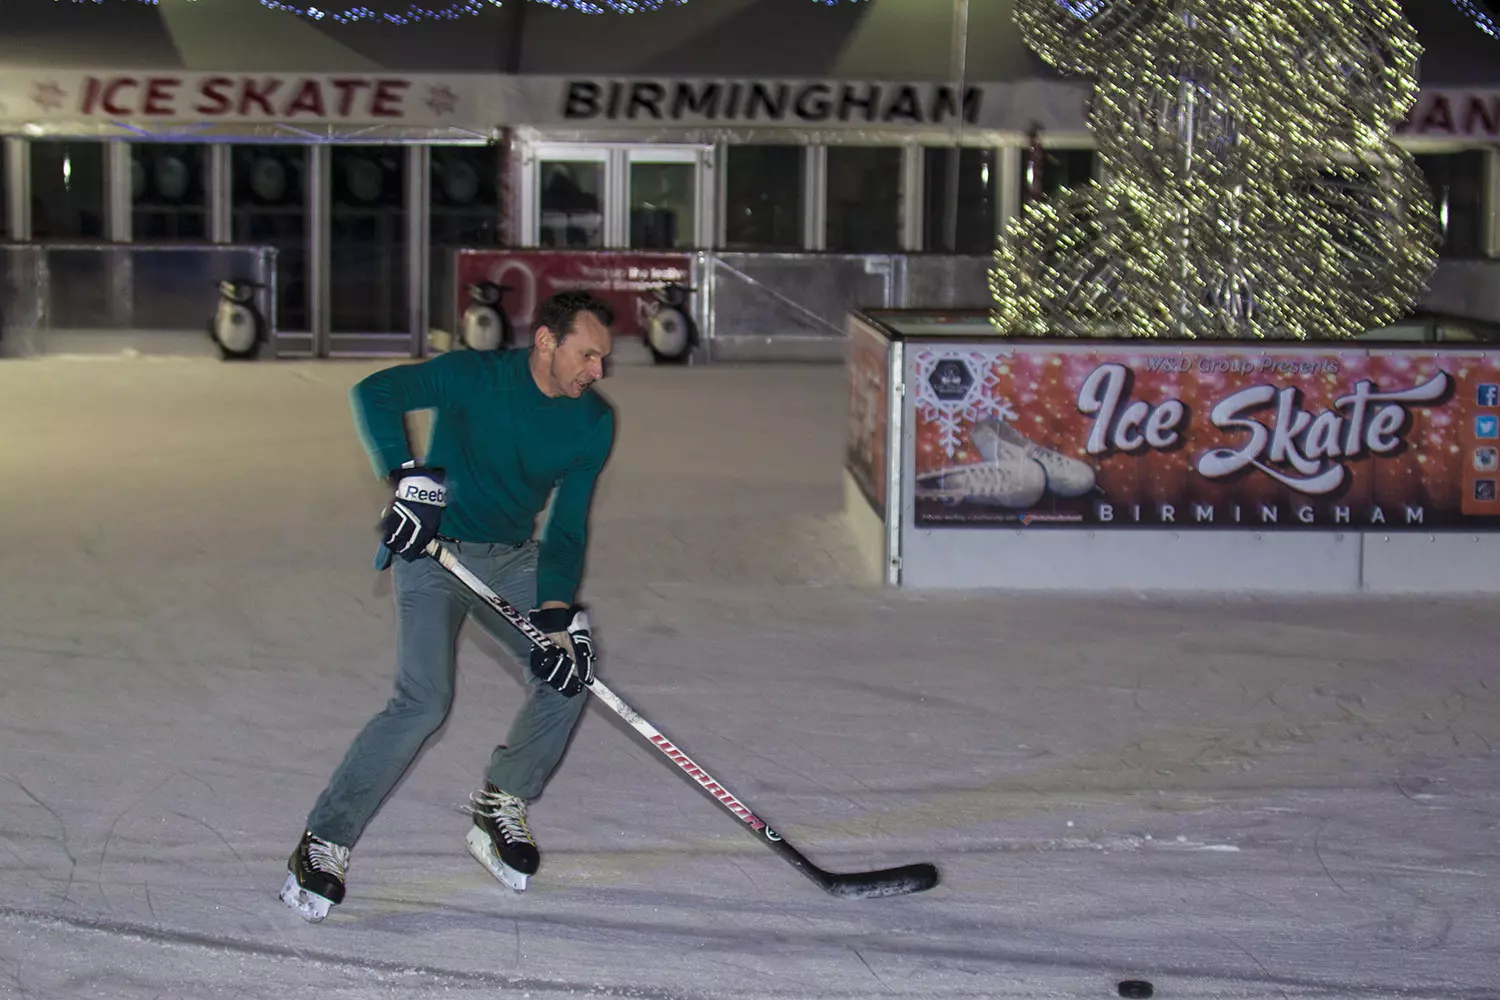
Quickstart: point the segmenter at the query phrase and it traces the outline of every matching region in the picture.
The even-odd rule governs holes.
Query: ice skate
[[[345,878],[352,849],[328,842],[306,831],[288,861],[289,874],[280,893],[281,900],[306,920],[315,923],[324,920],[332,906],[342,902],[345,892]]]
[[[1030,507],[1042,498],[1046,489],[1046,474],[1041,465],[1022,456],[1008,456],[1000,460],[990,460],[942,469],[916,477],[915,495],[920,498],[937,500],[952,504],[963,502],[996,505],[1020,509]]]
[[[485,790],[470,795],[470,810],[473,816],[473,824],[465,837],[469,853],[502,883],[520,893],[526,889],[530,876],[535,874],[539,866],[539,852],[525,821],[526,803],[520,798],[502,791],[486,782]]]
[[[1038,463],[1045,472],[1047,490],[1058,497],[1071,498],[1082,496],[1093,490],[1097,479],[1094,469],[1084,462],[1033,442],[1007,423],[997,420],[987,420],[977,424],[969,436],[986,461],[996,461],[1006,452],[1023,455]]]

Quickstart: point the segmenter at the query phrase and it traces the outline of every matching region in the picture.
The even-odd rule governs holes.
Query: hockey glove
[[[393,553],[408,561],[414,561],[422,557],[426,546],[437,534],[446,499],[443,470],[418,466],[410,462],[391,474],[396,492],[382,520],[382,543]]]
[[[535,675],[565,696],[572,697],[593,681],[595,661],[597,654],[586,609],[576,605],[571,608],[556,608],[536,609],[530,612],[529,619],[534,626],[546,633],[557,648],[545,651],[534,647],[531,656],[531,669]]]

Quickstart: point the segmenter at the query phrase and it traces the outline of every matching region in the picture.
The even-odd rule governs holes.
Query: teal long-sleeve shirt
[[[543,395],[531,374],[527,349],[496,352],[458,351],[439,355],[421,363],[395,366],[372,374],[352,387],[351,400],[357,425],[377,475],[383,479],[412,457],[403,414],[411,410],[435,409],[426,465],[444,469],[448,495],[440,533],[457,540],[518,544],[532,538],[537,519],[555,488],[556,494],[540,544],[537,575],[537,601],[574,602],[583,568],[588,516],[596,481],[612,447],[614,423],[610,406],[591,389],[576,399]]]

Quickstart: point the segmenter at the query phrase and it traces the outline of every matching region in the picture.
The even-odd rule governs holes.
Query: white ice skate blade
[[[280,893],[280,899],[289,907],[293,909],[306,921],[316,923],[325,919],[332,905],[332,901],[320,895],[310,892],[299,885],[294,875],[289,873]]]
[[[466,843],[469,853],[498,880],[518,893],[526,890],[529,876],[504,864],[499,858],[488,836],[476,826],[471,826],[466,836]]]

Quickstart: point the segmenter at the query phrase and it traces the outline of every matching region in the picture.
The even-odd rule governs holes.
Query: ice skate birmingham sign
[[[825,130],[880,127],[919,130],[965,125],[983,129],[1025,130],[1035,121],[1050,130],[1081,131],[1086,127],[1088,89],[1072,82],[1035,80],[957,86],[934,82],[655,77],[577,77],[540,75],[359,73],[332,74],[192,72],[171,70],[0,70],[0,121],[27,124],[192,122],[393,125],[484,129],[503,126],[566,127],[775,127]],[[1410,135],[1500,140],[1500,91],[1425,89],[1401,130]]]
[[[1184,530],[1247,529],[1266,531],[1372,528],[1384,531],[1495,530],[1500,524],[1500,358],[1427,351],[1380,352],[1360,349],[1106,348],[1068,349],[1025,346],[948,351],[912,345],[915,364],[932,369],[932,378],[917,380],[915,521],[926,526],[1011,524],[1036,529],[1069,525],[1111,530],[1148,526]],[[965,391],[962,409],[954,411],[953,388]]]
[[[960,88],[941,83],[689,78],[604,78],[504,75],[217,73],[169,71],[68,71],[0,70],[0,121],[41,124],[194,122],[435,126],[483,129],[501,126],[566,127],[693,127],[748,126],[828,129],[883,127],[913,129],[963,125],[994,128],[1023,128],[1035,117],[1051,127],[1083,127],[1083,94],[1068,85],[1028,87],[1026,102],[1011,84],[982,84]],[[1010,120],[1024,102],[1027,117]]]
[[[848,480],[880,523],[886,582],[914,586],[1116,589],[1500,592],[1500,353],[1454,345],[1209,344],[1011,340],[938,332],[938,323],[905,315],[882,326],[877,313],[851,318],[847,467]],[[923,332],[903,336],[896,323],[910,323]]]

